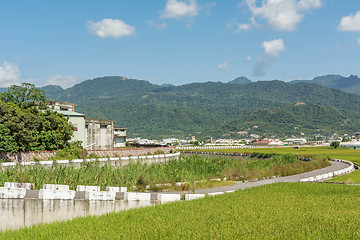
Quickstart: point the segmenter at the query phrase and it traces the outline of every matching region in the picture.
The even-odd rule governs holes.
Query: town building
[[[70,103],[53,100],[49,100],[48,103],[49,108],[62,114],[67,117],[69,121],[74,127],[73,135],[71,141],[82,141],[82,146],[86,149],[111,149],[115,147],[126,147],[126,128],[120,128],[114,126],[115,121],[110,120],[98,119],[86,118],[85,114],[80,113],[76,112],[76,108],[77,104]]]

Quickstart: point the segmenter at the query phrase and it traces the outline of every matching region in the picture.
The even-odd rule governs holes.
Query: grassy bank
[[[138,239],[276,239],[360,239],[359,213],[360,189],[354,186],[302,183],[280,183],[244,190],[229,194],[186,202],[180,202],[110,214],[103,216],[80,218],[70,221],[43,225],[0,234],[1,239]]]
[[[182,182],[192,182],[196,180],[205,180],[213,178],[226,178],[230,180],[241,180],[265,177],[270,177],[275,175],[286,176],[308,171],[324,167],[330,164],[326,161],[321,159],[308,162],[303,162],[298,160],[297,156],[288,154],[275,156],[267,159],[257,158],[240,159],[211,157],[192,156],[184,157],[178,160],[172,160],[162,163],[148,165],[135,162],[121,168],[117,168],[106,165],[100,166],[98,162],[90,162],[82,164],[80,168],[58,165],[52,168],[46,168],[38,166],[18,167],[8,168],[0,172],[0,187],[5,182],[27,182],[34,183],[37,189],[41,189],[44,183],[53,184],[63,184],[70,185],[71,189],[75,190],[77,185],[96,185],[105,190],[106,186],[124,186],[131,187],[137,185],[139,190],[144,190],[147,185],[151,185],[153,190],[161,190],[154,184]],[[188,190],[186,189],[176,189],[174,183],[173,190]],[[186,186],[192,188],[197,186]]]
[[[249,153],[258,152],[268,154],[276,153],[281,154],[296,154],[300,156],[315,156],[323,158],[334,159],[341,159],[350,161],[360,166],[360,150],[358,149],[339,148],[335,149],[328,147],[303,147],[299,149],[295,149],[291,147],[285,148],[264,148],[258,149],[260,148],[254,149],[232,149],[210,150],[206,150],[209,151],[221,152],[234,153]],[[354,171],[356,172],[339,177],[333,179],[328,181],[335,182],[356,183],[360,183],[360,171]]]

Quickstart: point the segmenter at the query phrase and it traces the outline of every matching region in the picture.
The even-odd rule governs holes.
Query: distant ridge
[[[249,79],[243,76],[241,77],[235,78],[235,79],[229,82],[229,83],[238,84],[245,84],[253,82]]]
[[[129,79],[122,77],[110,76],[112,77],[102,77],[84,81],[70,88],[64,89],[54,86],[43,87],[49,99],[71,102],[78,104],[77,110],[89,117],[110,119],[115,120],[117,126],[127,127],[129,136],[139,136],[147,138],[178,137],[188,137],[194,135],[199,138],[231,136],[238,137],[235,132],[244,131],[257,133],[261,132],[281,136],[287,136],[302,132],[311,135],[315,134],[350,133],[359,131],[360,95],[348,93],[317,84],[311,81],[286,82],[280,81],[262,81],[245,83],[247,78],[242,77],[238,80],[244,84],[216,82],[192,83],[179,86],[160,86],[144,80]],[[296,125],[297,131],[284,125]],[[251,124],[258,125],[258,129],[249,128]],[[293,105],[300,102],[305,104]]]

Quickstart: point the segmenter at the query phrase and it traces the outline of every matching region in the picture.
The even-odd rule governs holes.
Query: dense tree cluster
[[[45,101],[45,96],[30,84],[23,84],[23,87],[15,86],[10,87],[8,92],[0,94],[0,98],[6,101],[0,101],[0,152],[38,151],[47,150],[56,150],[65,148],[69,146],[69,141],[73,133],[73,126],[67,122],[68,120],[58,113],[50,110],[42,110],[37,106]]]

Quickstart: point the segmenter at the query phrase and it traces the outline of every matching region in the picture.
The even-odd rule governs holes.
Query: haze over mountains
[[[67,89],[63,89],[58,86],[46,86],[42,88],[49,99],[78,103],[77,111],[84,113],[89,117],[115,120],[117,126],[128,127],[128,136],[155,137],[188,137],[194,135],[201,138],[210,137],[237,136],[236,131],[247,131],[251,133],[261,133],[276,134],[280,136],[299,136],[302,132],[306,136],[314,136],[315,134],[352,133],[359,130],[360,122],[360,95],[346,92],[321,85],[329,85],[341,87],[341,81],[346,81],[350,83],[344,85],[347,91],[354,90],[360,82],[356,75],[348,78],[334,75],[315,78],[310,81],[295,81],[291,82],[273,81],[266,81],[252,82],[243,76],[228,83],[216,82],[194,83],[179,86],[167,85],[158,85],[142,80],[129,79],[124,77],[103,77],[85,81]]]

